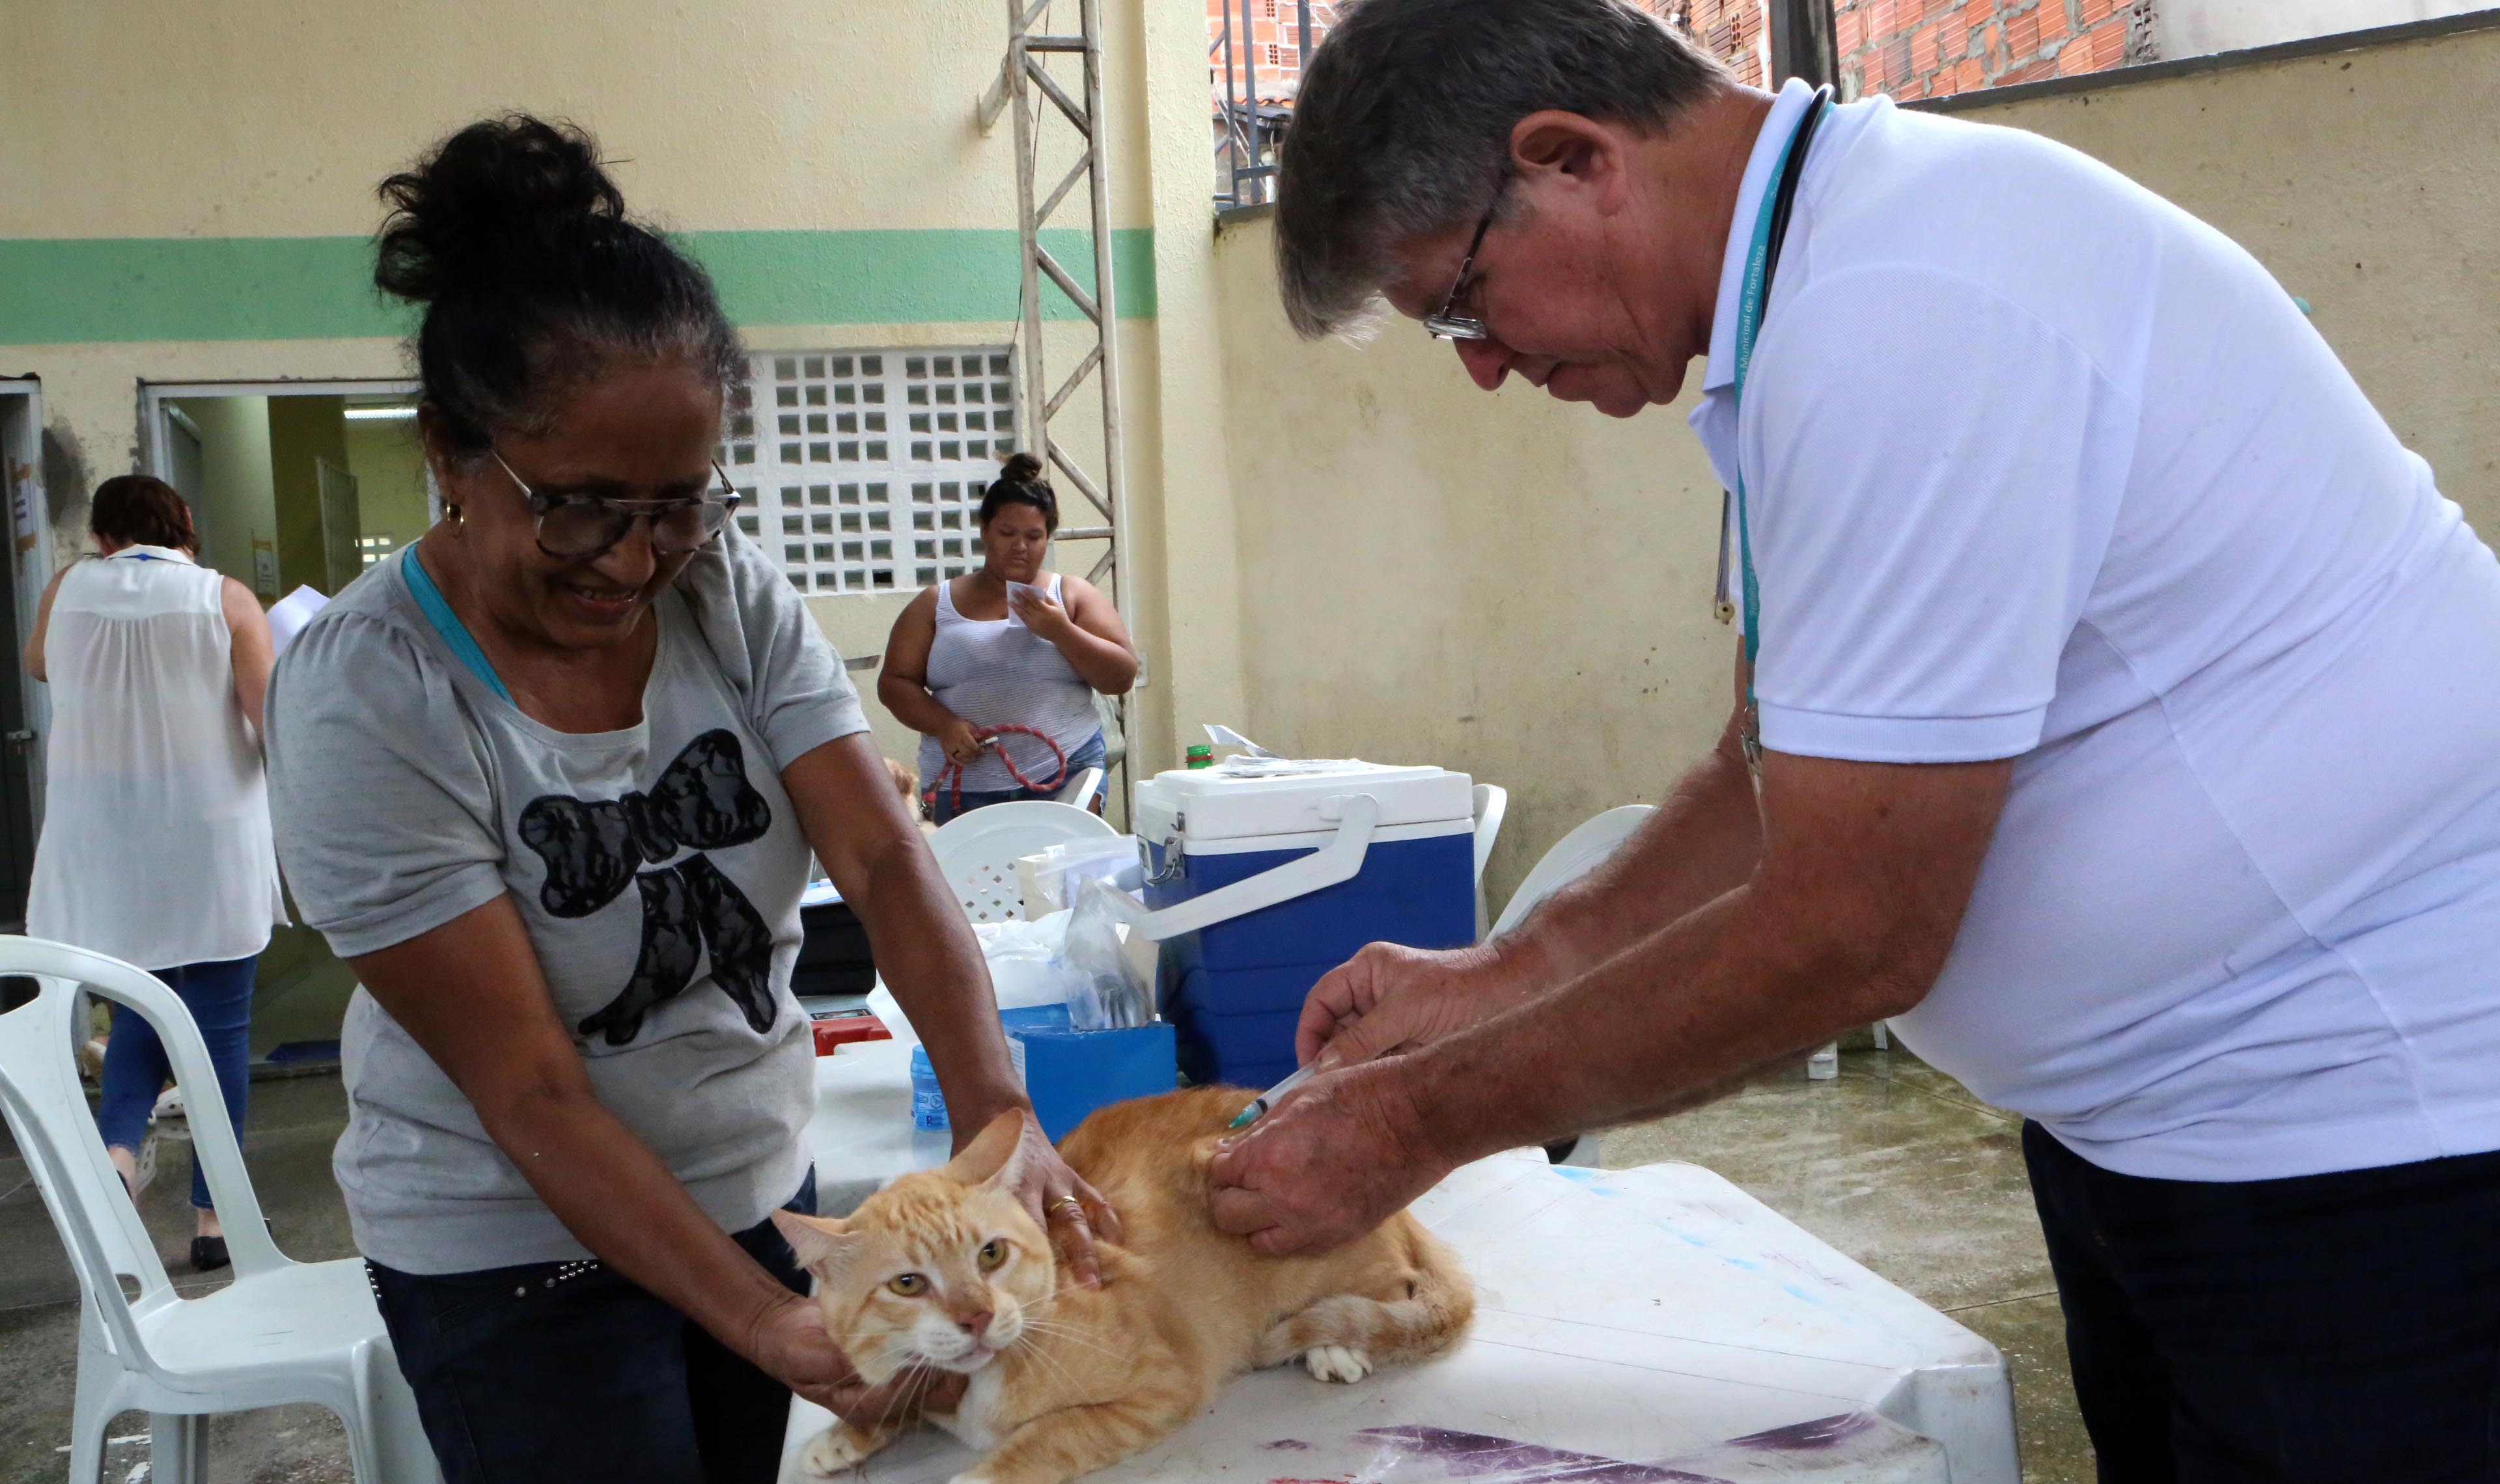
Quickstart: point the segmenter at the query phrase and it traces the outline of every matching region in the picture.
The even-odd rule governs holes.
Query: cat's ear
[[[841,1220],[807,1216],[777,1209],[771,1214],[773,1223],[792,1247],[801,1268],[829,1275],[846,1266],[862,1241]]]
[[[1027,1113],[1017,1108],[994,1118],[973,1140],[944,1168],[943,1173],[954,1182],[968,1187],[1003,1183],[1012,1184],[1018,1173]]]

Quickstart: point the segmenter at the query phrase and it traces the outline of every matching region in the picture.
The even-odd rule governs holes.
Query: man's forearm
[[[1730,737],[1686,770],[1655,815],[1598,868],[1550,898],[1497,944],[1513,972],[1548,987],[1569,981],[1748,880],[1760,854],[1760,824],[1751,780]]]
[[[1424,1138],[1454,1163],[1638,1118],[1660,1116],[1719,1095],[1761,1068],[1828,1039],[1840,1029],[1903,1009],[1881,970],[1823,944],[1790,940],[1746,887],[1727,894],[1529,1005],[1495,1017],[1400,1060],[1400,1073]]]

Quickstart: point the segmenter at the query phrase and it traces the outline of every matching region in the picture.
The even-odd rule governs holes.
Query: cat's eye
[[[917,1297],[927,1293],[930,1281],[923,1275],[915,1272],[907,1272],[891,1279],[887,1286],[892,1293],[902,1297]]]
[[[1007,1256],[1007,1248],[1003,1239],[993,1238],[980,1249],[978,1256],[979,1266],[983,1271],[992,1271],[1003,1266]]]

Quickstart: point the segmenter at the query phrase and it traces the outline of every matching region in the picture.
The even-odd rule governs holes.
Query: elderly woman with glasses
[[[789,987],[811,852],[868,922],[884,975],[921,1032],[964,1137],[1025,1105],[970,928],[895,793],[843,671],[783,576],[726,520],[734,502],[711,460],[743,355],[702,271],[628,217],[588,139],[523,116],[473,124],[385,185],[377,282],[419,306],[420,427],[444,514],[421,541],[359,579],[288,647],[268,699],[272,792],[280,854],[299,905],[359,977],[343,1037],[351,1117],[333,1161],[398,1359],[448,1480],[772,1480],[793,1390],[860,1420],[919,1400],[906,1382],[870,1389],[827,1336],[773,1212],[815,1204],[805,1127],[812,1108],[812,1038]],[[1090,1282],[1093,1236],[1114,1220],[1028,1123],[1023,1200]]]

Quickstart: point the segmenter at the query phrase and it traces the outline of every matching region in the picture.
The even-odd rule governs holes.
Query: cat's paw
[[[1353,1383],[1364,1379],[1372,1369],[1369,1359],[1361,1351],[1338,1345],[1321,1345],[1308,1350],[1302,1359],[1311,1376],[1324,1381]]]
[[[949,1480],[949,1484],[992,1484],[991,1475],[976,1468],[957,1474]]]
[[[877,1440],[860,1434],[846,1426],[837,1426],[820,1433],[802,1450],[799,1460],[802,1469],[813,1477],[828,1478],[854,1468],[879,1448]]]

